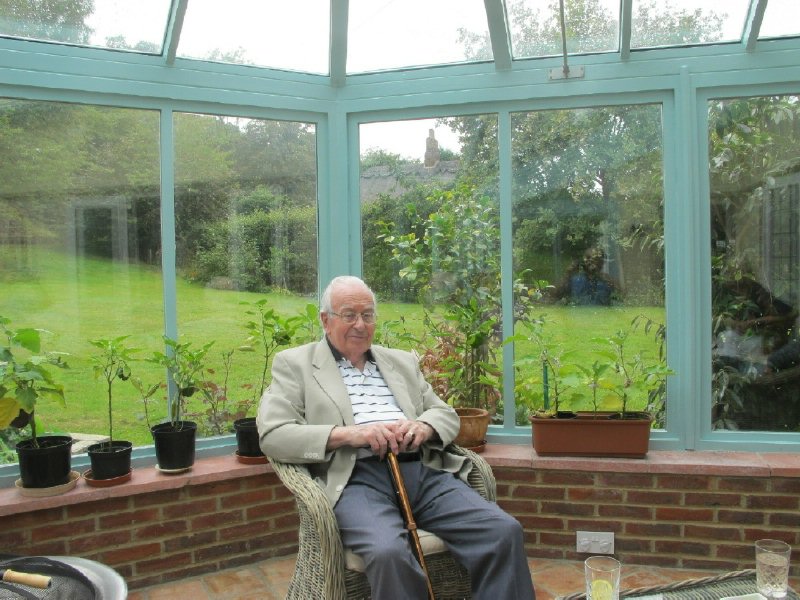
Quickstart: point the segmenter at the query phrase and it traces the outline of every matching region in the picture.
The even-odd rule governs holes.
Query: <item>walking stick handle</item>
[[[394,487],[399,499],[400,508],[407,528],[411,537],[412,545],[412,549],[423,571],[425,576],[429,600],[435,600],[429,573],[427,567],[421,545],[416,525],[402,474],[399,467],[399,463],[395,454],[390,451],[387,454],[387,462]]]

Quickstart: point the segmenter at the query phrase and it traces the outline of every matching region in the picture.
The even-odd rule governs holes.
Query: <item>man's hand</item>
[[[370,424],[350,426],[337,426],[333,428],[329,436],[326,448],[331,451],[344,446],[360,448],[369,447],[373,453],[383,457],[388,450],[397,453],[399,448],[395,433],[396,423],[370,423]]]
[[[388,450],[394,453],[417,451],[422,444],[434,436],[435,431],[429,424],[419,421],[402,420],[392,423],[373,423],[362,425],[334,427],[331,431],[326,448],[331,451],[344,446],[360,448],[369,447],[373,453],[383,457]]]
[[[422,444],[432,438],[435,433],[433,427],[426,423],[421,421],[401,420],[394,424],[396,440],[398,444],[400,452],[416,452]]]

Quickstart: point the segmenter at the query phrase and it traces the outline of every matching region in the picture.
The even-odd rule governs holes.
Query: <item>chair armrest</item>
[[[302,600],[309,598],[339,599],[346,597],[344,573],[344,553],[335,515],[322,488],[313,480],[307,468],[301,465],[278,462],[269,457],[271,465],[283,484],[288,488],[295,498],[300,520],[300,527],[298,538],[297,562],[287,598]]]
[[[449,452],[466,457],[472,462],[473,467],[467,477],[469,485],[474,489],[482,496],[489,501],[496,502],[496,481],[491,468],[487,461],[478,454],[465,448],[451,444],[445,449]]]

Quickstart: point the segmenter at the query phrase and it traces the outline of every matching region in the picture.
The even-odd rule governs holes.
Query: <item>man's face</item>
[[[358,364],[371,346],[375,330],[375,323],[365,324],[362,318],[358,317],[354,323],[348,324],[338,315],[353,313],[376,312],[371,293],[364,286],[356,284],[336,286],[332,291],[331,298],[331,303],[334,314],[321,313],[321,319],[328,338],[335,348],[353,363]]]

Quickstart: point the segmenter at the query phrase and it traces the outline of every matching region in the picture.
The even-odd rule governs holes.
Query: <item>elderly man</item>
[[[534,598],[520,524],[495,504],[486,501],[463,481],[472,466],[467,459],[444,451],[460,429],[455,410],[438,398],[423,377],[414,354],[372,345],[377,315],[375,295],[360,278],[345,276],[333,279],[322,296],[320,315],[326,339],[278,353],[273,360],[271,385],[262,398],[257,418],[263,452],[279,461],[307,464],[313,476],[323,487],[336,515],[344,545],[363,558],[373,599],[421,599],[427,596],[425,577],[412,552],[386,464],[382,459],[388,451],[397,454],[417,525],[439,536],[471,574],[474,599],[519,600]]]

